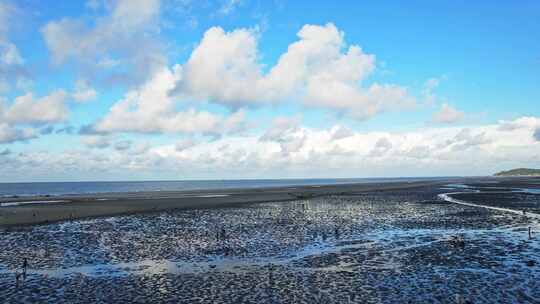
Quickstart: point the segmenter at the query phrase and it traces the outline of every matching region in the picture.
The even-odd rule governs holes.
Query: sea
[[[47,195],[55,196],[73,194],[110,193],[162,191],[218,190],[220,189],[243,188],[259,188],[293,186],[322,185],[357,183],[366,183],[405,182],[422,181],[429,180],[442,179],[445,177],[402,177],[398,178],[358,178],[314,179],[255,179],[233,180],[190,180],[168,181],[94,181],[72,182],[42,182],[20,183],[0,183],[0,197],[26,196]]]

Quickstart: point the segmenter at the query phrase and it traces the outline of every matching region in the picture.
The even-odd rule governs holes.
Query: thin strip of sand
[[[399,190],[446,184],[455,180],[444,179],[428,181],[375,183],[283,187],[213,190],[186,191],[111,193],[84,195],[68,195],[51,197],[47,196],[3,199],[0,203],[4,204],[0,209],[0,226],[31,225],[86,218],[109,216],[180,209],[194,209],[228,207],[256,203],[279,201],[289,201],[327,195],[348,195],[361,192]]]

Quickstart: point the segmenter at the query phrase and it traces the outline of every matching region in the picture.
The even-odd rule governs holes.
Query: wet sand
[[[414,188],[460,181],[454,179],[439,181],[376,183],[285,187],[187,191],[168,191],[94,194],[4,198],[0,199],[0,226],[8,226],[49,223],[66,220],[127,214],[164,211],[165,210],[178,210],[229,207],[256,203],[285,201],[330,195],[336,195],[350,194],[373,191],[383,191]]]
[[[496,197],[489,197],[490,205],[482,205],[482,196],[491,192],[482,188],[487,186],[507,189],[499,192],[514,196],[520,188],[539,189],[534,180],[508,183],[503,179],[475,179],[460,183],[419,185],[407,188],[354,191],[310,198],[228,206],[224,208],[172,210],[59,222],[45,225],[0,227],[0,298],[9,303],[272,303],[475,303],[538,303],[540,296],[540,221],[535,217],[486,208],[490,206],[513,209],[522,195],[497,202]],[[454,198],[456,192],[476,200],[474,205],[456,204],[443,199],[445,194]],[[15,274],[20,271],[24,257],[30,262],[26,278],[16,285]],[[528,235],[529,226],[534,231],[531,239]],[[534,206],[529,198],[527,204]]]

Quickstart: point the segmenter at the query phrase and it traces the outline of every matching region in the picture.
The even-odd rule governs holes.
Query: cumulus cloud
[[[340,168],[336,175],[346,172],[348,176],[368,175],[377,174],[403,176],[403,170],[410,170],[416,175],[489,174],[502,166],[525,165],[540,161],[540,144],[533,139],[523,139],[528,130],[501,131],[498,124],[464,128],[447,127],[406,132],[356,132],[336,142],[332,135],[332,128],[324,130],[311,129],[300,126],[293,119],[281,118],[275,121],[261,137],[228,137],[209,143],[201,143],[192,149],[179,151],[173,146],[155,147],[152,151],[158,153],[162,158],[201,168],[208,162],[214,165],[220,164],[219,170],[231,171],[234,166],[248,167],[257,172],[274,172],[279,176],[285,176],[289,172],[318,174],[323,176],[335,168]],[[237,155],[236,159],[229,155]]]
[[[164,67],[150,79],[140,87],[126,93],[123,99],[114,104],[107,115],[93,126],[90,129],[97,133],[124,132],[155,133],[197,133],[209,135],[217,135],[234,133],[242,129],[245,115],[243,111],[237,111],[227,117],[204,111],[199,111],[193,108],[189,108],[179,111],[177,100],[169,94],[182,75],[180,66],[176,66],[171,69]]]
[[[333,140],[338,140],[349,137],[354,135],[354,132],[350,129],[346,127],[339,125],[335,125],[337,126],[332,127],[330,131]]]
[[[270,128],[268,128],[264,134],[259,138],[263,141],[279,141],[291,133],[297,132],[300,128],[300,117],[287,117],[281,116],[274,119]]]
[[[307,137],[304,129],[300,127],[300,117],[295,117],[291,118],[287,117],[277,117],[273,122],[271,127],[260,137],[259,142],[273,142],[278,143],[282,154],[287,155],[291,153],[295,153],[300,151],[306,141]]]
[[[508,121],[504,120],[500,121],[499,124],[499,129],[505,131],[512,131],[518,129],[532,129],[540,127],[540,118],[534,117],[520,117],[520,118],[513,120]]]
[[[62,90],[58,90],[48,95],[40,98],[35,98],[31,92],[24,95],[16,97],[10,106],[3,106],[2,101],[0,101],[0,121],[12,124],[22,124],[39,125],[62,122],[66,120],[68,116],[68,110],[65,104],[67,93]]]
[[[461,121],[462,121],[465,116],[464,112],[460,111],[446,103],[442,104],[441,109],[433,115],[432,120],[432,122],[449,124],[454,123]]]
[[[267,73],[263,73],[263,65],[259,63],[257,40],[259,34],[256,30],[242,29],[226,32],[221,27],[214,27],[207,30],[201,41],[193,51],[189,59],[183,66],[182,76],[178,79],[175,91],[179,96],[196,98],[222,104],[232,108],[257,105],[272,102],[279,102],[299,98],[304,105],[333,109],[339,113],[359,119],[367,119],[381,112],[405,109],[414,106],[416,100],[410,96],[406,88],[397,85],[376,83],[366,86],[360,84],[375,70],[375,55],[366,54],[358,45],[347,46],[344,39],[344,33],[338,30],[332,23],[323,26],[315,25],[305,25],[298,33],[298,40],[288,46],[287,52],[281,55],[276,65],[270,68]]]
[[[197,133],[216,136],[238,132],[245,128],[245,113],[241,107],[284,101],[297,98],[305,105],[332,109],[338,113],[360,119],[366,119],[384,111],[395,110],[414,105],[414,101],[405,88],[396,85],[375,83],[364,87],[359,84],[375,70],[375,56],[364,53],[358,45],[347,46],[342,33],[332,23],[324,26],[306,25],[298,33],[299,40],[289,45],[287,52],[281,55],[276,65],[270,68],[267,73],[263,73],[263,66],[258,62],[257,30],[239,29],[229,32],[217,27],[209,28],[184,65],[177,64],[172,67],[162,66],[145,82],[126,93],[123,99],[114,104],[107,115],[84,131],[96,133],[127,132],[150,133]],[[193,106],[180,106],[179,102],[208,101],[226,106],[234,112],[227,116],[200,110]],[[282,142],[283,150],[293,151],[301,147],[302,137]]]
[[[469,148],[490,143],[493,139],[488,138],[485,132],[481,132],[474,134],[472,130],[468,128],[466,128],[457,133],[456,136],[452,139],[447,142],[452,146],[452,150],[465,150]]]
[[[369,154],[370,156],[377,157],[382,156],[392,148],[393,146],[389,139],[385,137],[381,137],[383,138],[378,139],[373,148]]]
[[[38,137],[38,134],[47,135],[54,132],[54,124],[61,122],[66,121],[68,117],[68,110],[65,104],[65,100],[67,95],[64,91],[58,90],[46,96],[35,98],[31,92],[17,97],[9,104],[3,99],[0,98],[0,143],[11,143],[19,141],[24,141]]]
[[[28,128],[20,129],[15,128],[11,126],[6,123],[0,123],[0,143],[11,143],[19,141],[25,141],[37,137],[37,136],[33,130]]]
[[[3,169],[5,173],[15,175],[19,172],[31,173],[38,178],[41,171],[46,177],[56,174],[86,174],[96,172],[129,176],[135,172],[143,172],[149,176],[170,177],[178,176],[179,172],[190,178],[242,178],[262,176],[275,177],[297,177],[301,176],[324,177],[329,175],[341,177],[376,176],[403,176],[404,172],[415,176],[438,175],[476,175],[489,174],[508,167],[534,166],[540,162],[540,143],[531,136],[531,129],[520,128],[509,131],[500,129],[500,123],[463,128],[449,127],[434,128],[403,132],[365,132],[353,131],[352,135],[338,140],[334,139],[332,129],[314,129],[283,122],[274,124],[269,129],[282,129],[281,133],[267,130],[266,134],[274,134],[261,141],[261,135],[233,136],[222,137],[213,141],[203,141],[191,146],[187,143],[162,144],[144,149],[137,153],[132,153],[133,148],[127,151],[119,151],[115,149],[68,150],[61,153],[38,151],[12,155],[8,167]]]
[[[52,56],[53,63],[58,65],[68,62],[74,62],[80,64],[89,77],[93,76],[97,68],[106,69],[106,82],[137,83],[146,79],[147,75],[151,75],[158,68],[165,64],[166,59],[162,52],[160,42],[153,38],[159,33],[158,19],[160,11],[160,0],[117,0],[105,6],[106,14],[88,23],[86,18],[65,18],[47,23],[41,30],[47,46]],[[102,64],[114,62],[117,64]]]

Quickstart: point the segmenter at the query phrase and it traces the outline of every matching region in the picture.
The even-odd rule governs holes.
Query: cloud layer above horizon
[[[424,78],[399,69],[404,62],[390,62],[361,46],[362,41],[349,41],[346,29],[340,28],[331,19],[323,23],[306,23],[285,31],[269,22],[270,11],[253,21],[251,26],[231,26],[231,21],[250,11],[249,1],[216,1],[203,9],[214,10],[208,23],[217,24],[203,29],[204,18],[196,14],[201,8],[194,2],[148,0],[82,1],[78,10],[62,16],[43,13],[47,18],[31,20],[37,14],[13,1],[1,0],[0,7],[0,161],[4,170],[1,181],[34,180],[246,178],[480,175],[515,166],[540,167],[540,117],[528,112],[508,116],[491,114],[499,111],[468,111],[459,107],[460,102],[438,92],[441,86],[452,81],[451,71],[439,70]],[[45,57],[41,58],[25,43],[38,36]],[[273,47],[273,30],[290,35],[277,49]],[[176,38],[184,34],[193,37],[181,43]]]

